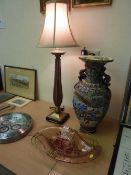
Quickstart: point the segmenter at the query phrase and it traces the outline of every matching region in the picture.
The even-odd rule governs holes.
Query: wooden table
[[[51,158],[45,154],[41,154],[31,143],[31,137],[38,131],[42,129],[46,126],[56,126],[56,124],[50,123],[45,120],[45,117],[51,112],[49,108],[50,104],[46,102],[36,101],[37,102],[32,102],[25,106],[20,108],[15,108],[10,112],[23,112],[27,113],[31,115],[33,119],[33,128],[27,136],[15,142],[6,144],[0,144],[0,163],[17,174],[20,175],[99,175],[107,175],[108,170],[111,159],[112,154],[118,129],[118,122],[114,120],[109,117],[105,118],[99,126],[96,133],[91,135],[90,136],[98,141],[102,147],[102,151],[99,157],[89,163],[73,164],[57,161]],[[70,113],[70,119],[64,124],[71,127],[79,131],[79,123],[75,116],[74,110],[70,108],[66,108],[65,110]],[[89,134],[82,134],[85,139]]]

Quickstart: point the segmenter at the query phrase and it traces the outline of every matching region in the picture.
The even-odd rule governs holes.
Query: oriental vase
[[[92,133],[96,132],[97,127],[104,117],[109,107],[111,96],[111,90],[109,89],[111,77],[105,73],[106,67],[105,69],[105,64],[113,61],[113,59],[108,57],[100,56],[93,56],[87,55],[89,56],[82,56],[78,59],[81,59],[85,64],[85,68],[79,71],[79,81],[75,84],[74,88],[73,103],[73,107],[75,111],[77,117],[80,124],[80,130],[83,132],[87,132]]]

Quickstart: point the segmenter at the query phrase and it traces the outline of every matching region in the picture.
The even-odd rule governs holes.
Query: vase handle
[[[111,77],[110,76],[105,73],[104,72],[103,78],[103,82],[106,86],[110,86],[111,84],[110,85]]]
[[[78,77],[81,82],[83,80],[81,79],[86,79],[86,72],[85,74],[86,69],[81,69],[79,73],[79,76]]]

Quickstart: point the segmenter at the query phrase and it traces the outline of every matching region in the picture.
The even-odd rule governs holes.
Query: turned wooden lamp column
[[[62,124],[68,119],[69,115],[69,114],[61,110],[61,104],[63,99],[63,95],[61,79],[61,56],[65,54],[66,53],[58,48],[60,48],[77,46],[76,42],[72,34],[69,23],[68,14],[68,9],[67,2],[60,1],[56,0],[58,1],[47,1],[46,6],[46,13],[44,26],[42,34],[40,40],[40,47],[54,48],[55,49],[51,52],[55,57],[55,66],[54,85],[53,97],[55,108],[55,110],[49,115],[46,118],[48,121],[53,122],[60,124]]]
[[[65,52],[57,52],[53,51],[55,52],[51,52],[54,56],[55,54],[55,68],[54,83],[53,98],[55,106],[56,106],[55,111],[55,112],[60,114],[61,112],[61,106],[60,108],[63,98],[62,84],[61,81],[61,56],[65,54]]]

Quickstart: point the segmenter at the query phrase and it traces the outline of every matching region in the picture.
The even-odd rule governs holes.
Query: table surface
[[[94,160],[88,163],[74,164],[67,163],[59,161],[54,160],[44,153],[43,154],[31,144],[31,139],[34,134],[45,127],[50,126],[59,126],[57,125],[46,121],[46,116],[51,112],[49,103],[42,101],[36,101],[30,103],[25,106],[20,108],[16,108],[6,112],[23,112],[27,113],[32,116],[33,122],[33,126],[32,130],[28,134],[28,135],[21,139],[15,142],[6,144],[0,144],[0,164],[1,164],[14,172],[19,175],[76,175],[99,175],[97,174],[103,175],[107,175],[113,151],[113,146],[115,143],[116,138],[118,129],[118,122],[110,117],[105,117],[99,126],[95,134],[82,134],[83,138],[90,137],[97,140],[102,147],[102,151],[100,155]],[[64,124],[79,131],[79,123],[76,117],[73,109],[69,107],[64,109],[70,114],[70,119]]]

